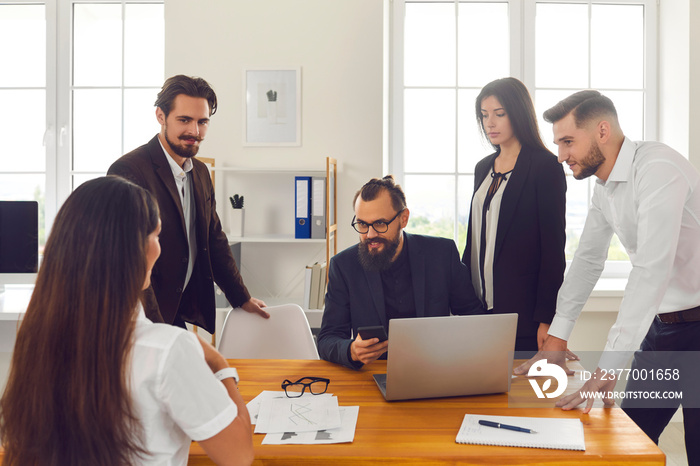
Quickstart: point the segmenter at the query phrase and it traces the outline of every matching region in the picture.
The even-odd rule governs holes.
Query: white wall
[[[689,129],[690,133],[689,150],[689,157],[691,162],[700,169],[700,57],[700,2],[693,0],[687,0],[689,3],[688,25],[689,29],[689,79],[690,86],[689,95]],[[685,23],[685,17],[678,17],[680,23]]]
[[[614,323],[618,315],[617,311],[620,299],[610,311],[604,312],[590,312],[584,311],[578,320],[568,341],[568,345],[571,350],[575,352],[582,352],[586,351],[595,352],[604,350],[607,339],[607,335],[611,327]]]
[[[659,139],[677,150],[684,155],[688,155],[689,143],[689,94],[690,90],[689,67],[690,34],[688,21],[680,21],[679,18],[689,18],[689,0],[665,0],[659,4],[659,97]]]
[[[165,0],[166,40],[165,70],[167,76],[181,73],[205,77],[217,91],[219,107],[200,155],[215,157],[217,165],[292,168],[322,168],[326,155],[339,159],[339,238],[341,248],[352,244],[357,240],[348,224],[352,217],[351,200],[355,191],[370,178],[382,174],[383,2],[376,0],[197,0]],[[242,146],[242,71],[247,66],[284,66],[297,65],[302,66],[302,146],[293,148],[251,148]]]
[[[200,155],[215,158],[217,166],[323,169],[326,155],[338,159],[338,246],[340,251],[358,241],[356,234],[349,225],[352,215],[351,200],[356,190],[370,178],[382,175],[383,143],[383,29],[384,3],[380,0],[188,0],[165,0],[165,75],[184,74],[202,76],[216,89],[220,108],[215,114]],[[298,147],[242,147],[242,74],[246,66],[302,66],[302,145]],[[303,266],[318,257],[318,250],[323,248],[281,248],[244,245],[242,274],[253,295],[302,294]],[[293,175],[266,183],[263,176],[245,181],[262,188],[268,199],[289,199],[290,207],[286,212],[272,214],[268,209],[254,208],[264,194],[254,191],[243,192],[243,180],[219,173],[217,177],[218,211],[225,221],[229,207],[226,198],[236,191],[246,195],[246,231],[273,229],[293,232]],[[286,265],[287,270],[270,270],[270,264],[280,256],[292,253],[298,256]]]
[[[672,146],[688,157],[695,166],[700,169],[700,103],[700,2],[693,0],[664,0],[659,3],[659,80],[660,84],[659,105],[660,116],[659,121],[659,140]]]

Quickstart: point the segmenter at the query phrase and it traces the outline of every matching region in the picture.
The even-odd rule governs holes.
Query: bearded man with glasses
[[[358,328],[382,326],[388,333],[389,321],[395,318],[481,314],[484,308],[471,287],[464,285],[470,282],[470,271],[460,260],[454,241],[443,238],[404,233],[410,214],[402,189],[390,175],[380,179],[372,179],[357,192],[353,201],[355,213],[351,224],[360,236],[360,242],[336,255],[330,261],[328,286],[322,323],[318,339],[319,354],[323,359],[356,369],[379,358],[386,358],[388,342],[375,337],[364,340],[358,332]]]

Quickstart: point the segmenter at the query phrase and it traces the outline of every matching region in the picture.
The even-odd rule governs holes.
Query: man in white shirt
[[[663,403],[623,401],[622,407],[655,443],[682,401],[683,406],[687,454],[690,464],[700,464],[700,405],[697,400],[700,387],[689,384],[700,363],[700,223],[700,175],[687,159],[666,145],[655,142],[634,142],[625,137],[620,127],[614,105],[610,99],[593,90],[576,92],[544,113],[544,119],[553,124],[554,142],[559,146],[559,161],[568,164],[575,178],[580,180],[594,175],[598,178],[583,232],[569,271],[559,292],[556,313],[541,352],[514,372],[525,375],[533,362],[545,357],[565,368],[564,351],[576,321],[603,269],[611,237],[615,232],[629,255],[632,267],[617,320],[609,331],[606,347],[594,374],[581,390],[558,401],[557,406],[571,410],[586,400],[585,414],[591,409],[594,398],[584,394],[592,392],[610,393],[616,384],[615,370],[624,368],[633,352],[637,351],[632,368],[644,369],[650,367],[647,360],[656,358],[654,368],[663,372],[672,367],[659,367],[659,352],[675,351],[664,363],[697,367],[678,373],[676,388],[681,387],[684,399]],[[621,377],[627,381],[627,395],[641,387],[641,381],[631,377]],[[607,405],[614,401],[604,396]]]

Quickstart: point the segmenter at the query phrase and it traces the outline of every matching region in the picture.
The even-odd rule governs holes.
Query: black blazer
[[[565,227],[566,191],[567,187],[563,168],[554,155],[544,149],[523,147],[503,193],[498,221],[493,266],[493,279],[494,313],[519,313],[517,339],[535,339],[533,343],[536,348],[536,335],[539,323],[551,323],[555,313],[557,293],[562,283],[565,267]],[[498,152],[480,160],[475,169],[474,193],[478,190],[492,167]],[[469,266],[472,252],[472,230],[471,216],[481,212],[470,212],[466,247],[461,261]]]
[[[352,361],[349,350],[358,327],[383,325],[388,330],[381,276],[379,272],[366,271],[360,264],[358,256],[358,245],[354,245],[334,256],[330,261],[329,278],[321,329],[318,338],[318,347],[321,358],[356,369],[362,367],[361,363]],[[417,317],[432,316],[447,316],[451,314],[483,314],[483,308],[471,287],[464,287],[464,283],[469,277],[468,268],[459,261],[459,254],[453,240],[405,233],[405,239],[408,249]]]
[[[121,176],[148,190],[156,197],[159,206],[162,225],[160,236],[161,254],[152,271],[151,286],[144,294],[144,305],[146,314],[152,321],[172,323],[180,306],[189,257],[189,249],[182,207],[172,171],[157,135],[152,140],[115,161],[109,169],[108,174]],[[188,288],[192,290],[190,302],[183,304],[183,319],[214,333],[216,315],[214,281],[218,284],[232,305],[237,307],[249,300],[250,296],[242,280],[217,214],[213,185],[206,165],[192,157],[193,168],[190,174],[193,178],[193,187],[196,215],[197,256]]]

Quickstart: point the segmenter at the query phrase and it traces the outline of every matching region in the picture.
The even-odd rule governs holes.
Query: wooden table
[[[386,372],[386,361],[377,361],[356,372],[324,361],[280,360],[231,360],[230,364],[238,369],[241,380],[239,388],[247,403],[263,390],[281,390],[280,384],[286,378],[293,380],[306,376],[328,377],[331,381],[328,391],[337,396],[341,406],[360,406],[354,441],[348,444],[320,445],[260,445],[265,434],[254,434],[255,464],[275,465],[416,464],[534,464],[567,465],[582,464],[665,465],[665,456],[620,408],[595,408],[587,415],[578,410],[565,412],[549,403],[551,407],[527,408],[508,408],[508,394],[407,401],[385,402],[376,385],[371,374]],[[457,444],[455,439],[465,413],[480,414],[545,417],[578,418],[584,425],[586,452]],[[517,399],[536,398],[526,378],[514,378],[510,393]],[[192,443],[189,465],[213,464],[198,444]]]

